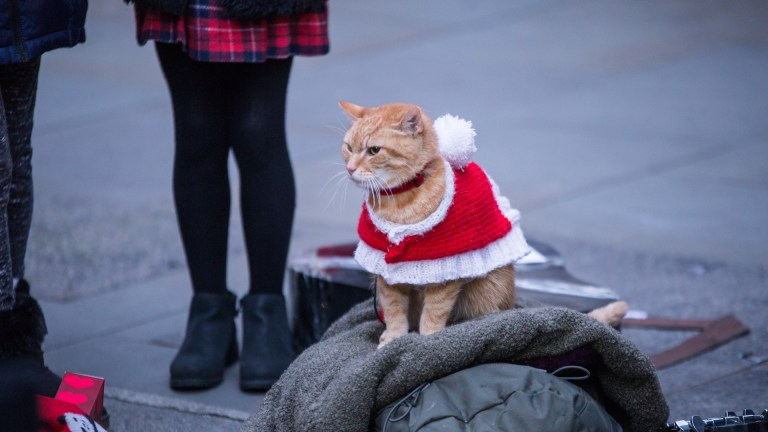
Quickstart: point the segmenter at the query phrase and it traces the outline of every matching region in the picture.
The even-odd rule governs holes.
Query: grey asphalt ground
[[[340,170],[339,143],[348,120],[336,105],[342,99],[368,106],[401,100],[419,104],[434,117],[449,113],[471,120],[477,131],[478,160],[522,213],[526,235],[558,248],[574,276],[614,289],[633,309],[664,317],[713,319],[732,314],[750,328],[751,334],[658,373],[671,409],[671,420],[768,407],[768,74],[768,4],[763,1],[658,1],[456,0],[378,1],[331,0],[331,55],[296,60],[289,90],[288,137],[298,185],[298,205],[291,250],[294,255],[318,246],[354,240],[360,193],[330,180]],[[172,121],[169,97],[152,48],[136,46],[132,9],[118,0],[91,1],[85,45],[44,55],[33,139],[36,203],[27,263],[28,278],[46,313],[50,331],[45,344],[47,364],[56,372],[73,371],[105,377],[113,431],[234,431],[260,407],[263,394],[243,394],[237,387],[237,367],[228,370],[224,384],[208,392],[178,393],[167,388],[168,366],[183,335],[190,290],[171,197]],[[233,208],[229,288],[244,294],[247,274],[237,207]],[[625,329],[626,335],[648,354],[661,351],[693,335],[689,332]]]

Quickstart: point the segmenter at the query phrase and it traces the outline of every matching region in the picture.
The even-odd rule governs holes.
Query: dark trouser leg
[[[42,345],[47,329],[43,313],[36,300],[31,296],[28,283],[24,280],[24,262],[31,222],[33,202],[33,194],[31,160],[32,153],[31,139],[40,57],[26,63],[0,65],[0,299],[0,362],[17,361],[25,364],[24,372],[40,394],[54,397],[61,380],[45,366]],[[19,282],[13,287],[14,278]]]
[[[176,45],[157,43],[157,54],[170,91],[174,113],[175,145],[173,189],[179,227],[194,292],[184,340],[171,365],[171,387],[181,389],[213,387],[222,381],[224,368],[237,360],[237,343],[235,333],[236,297],[226,290],[227,236],[230,211],[230,192],[227,168],[229,148],[226,126],[226,98],[223,91],[222,65],[193,61]]]
[[[295,183],[286,143],[285,124],[285,107],[287,86],[292,60],[285,59],[256,64],[229,64],[229,134],[240,173],[242,218],[250,271],[249,294],[241,300],[243,319],[243,347],[241,355],[240,387],[245,390],[266,390],[275,382],[292,360],[291,342],[282,287],[295,207]]]
[[[270,60],[264,63],[230,65],[228,130],[240,175],[240,201],[244,234],[247,250],[250,273],[250,293],[281,294],[283,279],[295,208],[295,184],[286,142],[285,123],[286,94],[292,58],[281,60]]]
[[[227,126],[226,98],[223,92],[222,65],[195,61],[187,57],[178,45],[157,43],[156,47],[161,66],[169,87],[173,107],[175,134],[175,146],[173,176],[173,189],[179,227],[194,292],[224,292],[226,288],[227,237],[230,212],[230,191],[227,165],[229,150]]]
[[[24,261],[31,222],[33,197],[31,166],[31,135],[40,61],[38,57],[28,63],[0,65],[0,311],[10,309],[14,304],[13,278],[20,279],[24,274]]]
[[[40,62],[40,57],[25,63],[0,65],[0,169],[0,363],[14,363],[20,367],[20,373],[25,374],[34,387],[36,394],[54,397],[62,380],[45,366],[42,345],[47,329],[43,313],[36,300],[31,296],[29,284],[24,279],[24,264],[31,223],[33,205],[32,156],[31,138]],[[10,311],[6,309],[9,292],[13,294],[15,289],[15,298]],[[101,421],[108,421],[108,416],[104,408]],[[13,286],[13,279],[19,282]]]

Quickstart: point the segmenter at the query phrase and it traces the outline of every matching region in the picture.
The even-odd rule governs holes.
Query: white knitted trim
[[[499,186],[496,183],[488,174],[483,171],[488,179],[491,185],[498,206],[503,215],[514,225],[518,224],[520,220],[520,212],[516,209],[511,206],[509,199],[502,195],[501,195]]]
[[[358,244],[355,253],[355,259],[368,272],[382,276],[390,284],[408,284],[419,285],[437,283],[466,278],[474,278],[483,276],[495,269],[517,261],[529,253],[530,249],[519,226],[515,225],[507,235],[481,249],[443,258],[432,260],[413,261],[391,264],[385,263],[385,253],[369,246],[361,240]]]
[[[366,199],[365,204],[372,221],[379,231],[387,235],[390,242],[398,245],[406,236],[418,235],[427,232],[444,220],[453,201],[455,190],[455,177],[452,168],[448,162],[444,160],[445,168],[445,182],[446,186],[444,195],[437,209],[423,220],[413,224],[400,224],[385,220],[377,215],[371,208]]]

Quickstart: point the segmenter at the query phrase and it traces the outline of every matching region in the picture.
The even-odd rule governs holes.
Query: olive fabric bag
[[[433,431],[559,431],[621,432],[623,428],[586,391],[569,382],[543,370],[526,366],[502,363],[488,363],[462,370],[418,387],[402,398],[379,411],[375,419],[374,430],[378,432]]]

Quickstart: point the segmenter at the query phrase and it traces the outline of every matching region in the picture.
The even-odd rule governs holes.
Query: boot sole
[[[223,375],[222,377],[215,379],[187,378],[189,379],[175,378],[170,379],[170,388],[177,390],[187,390],[206,389],[211,388],[217,386],[223,382]]]
[[[224,375],[222,370],[221,376],[213,378],[207,378],[193,377],[189,378],[171,377],[170,382],[170,388],[177,390],[198,390],[211,388],[217,386],[223,382]],[[224,370],[234,364],[238,359],[237,346],[233,345],[234,349],[230,349],[230,352],[224,366]]]
[[[264,391],[269,390],[272,386],[279,378],[255,378],[257,379],[241,380],[240,383],[240,389],[244,391]]]
[[[212,388],[217,386],[223,382],[224,375],[222,370],[222,375],[214,378],[207,378],[193,377],[189,378],[171,377],[169,385],[173,390],[199,390]],[[233,340],[230,344],[224,366],[224,370],[231,366],[239,360],[239,354],[236,340]]]

